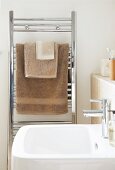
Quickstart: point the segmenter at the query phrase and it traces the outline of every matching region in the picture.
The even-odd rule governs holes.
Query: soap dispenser
[[[109,121],[109,125],[108,129],[109,133],[109,141],[110,145],[114,146],[115,148],[115,109],[113,112],[112,110],[111,120]]]

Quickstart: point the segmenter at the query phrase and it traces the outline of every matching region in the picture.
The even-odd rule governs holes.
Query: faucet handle
[[[107,100],[105,99],[90,99],[90,102],[96,103],[100,103],[98,102],[102,103],[104,101],[102,100]]]
[[[105,108],[110,105],[109,104],[109,103],[107,99],[90,99],[90,102],[96,103],[100,103],[102,108],[106,109]]]

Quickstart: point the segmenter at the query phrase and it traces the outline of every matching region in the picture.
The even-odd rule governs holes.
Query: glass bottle
[[[109,120],[109,125],[108,129],[109,133],[109,141],[110,145],[114,146],[115,148],[115,111],[112,111],[112,117],[110,121]]]

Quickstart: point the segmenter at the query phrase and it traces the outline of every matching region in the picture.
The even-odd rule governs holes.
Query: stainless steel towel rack
[[[8,168],[6,169],[10,170],[11,149],[13,138],[15,135],[17,131],[21,126],[31,124],[60,123],[77,123],[77,55],[76,36],[77,32],[76,27],[76,12],[74,11],[71,12],[71,17],[69,18],[15,18],[14,15],[13,11],[9,11],[9,27],[10,39],[10,43],[9,72],[9,110],[8,135]],[[33,32],[37,33],[42,32],[66,33],[70,33],[71,37],[71,41],[69,53],[68,64],[68,68],[69,72],[71,75],[71,79],[68,83],[68,90],[67,88],[68,94],[68,110],[72,117],[72,121],[61,121],[57,120],[53,121],[47,120],[49,121],[29,120],[19,120],[19,121],[14,119],[15,109],[15,103],[16,105],[15,96],[16,91],[15,78],[15,72],[16,56],[14,40],[15,33],[19,33],[23,32],[22,33],[27,32],[25,33]]]

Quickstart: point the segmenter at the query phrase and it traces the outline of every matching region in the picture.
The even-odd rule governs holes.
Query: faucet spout
[[[103,110],[101,109],[99,110],[82,110],[84,111],[82,112],[87,114],[88,113],[92,114],[97,113],[103,113]]]
[[[103,110],[83,110],[84,116],[87,117],[102,117],[103,115]]]

